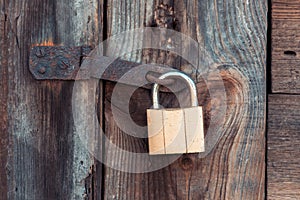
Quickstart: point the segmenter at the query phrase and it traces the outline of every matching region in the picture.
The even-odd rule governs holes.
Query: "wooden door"
[[[266,108],[266,79],[267,1],[218,0],[214,1],[194,0],[189,1],[155,0],[148,1],[110,0],[23,0],[1,0],[1,25],[0,110],[0,199],[161,199],[263,199],[265,195],[265,130]],[[129,173],[116,170],[103,165],[92,156],[81,142],[72,117],[72,92],[74,81],[36,81],[29,71],[29,55],[31,47],[38,45],[55,46],[77,46],[88,45],[95,46],[105,39],[124,31],[142,27],[156,27],[172,29],[187,35],[205,47],[215,64],[219,64],[227,95],[227,112],[224,120],[222,136],[211,152],[202,159],[196,154],[184,155],[170,165],[156,171],[145,173]],[[113,119],[110,100],[112,90],[115,83],[109,82],[100,82],[100,89],[96,95],[87,93],[82,98],[87,100],[91,98],[97,99],[100,118],[108,137],[114,143],[125,149],[135,152],[147,151],[147,140],[129,137],[120,130]],[[169,65],[181,70],[188,63],[172,53],[148,49],[131,53],[122,58],[136,62],[152,62]],[[133,103],[143,101],[141,108],[151,105],[150,90],[138,89],[132,99]],[[207,113],[206,122],[210,117],[210,97],[206,90],[199,86],[199,94],[204,98],[201,102]],[[118,162],[124,159],[123,154],[103,154],[111,162]],[[98,131],[93,127],[93,123],[87,118],[82,124],[97,136]],[[139,123],[145,123],[145,110],[137,110],[136,116]],[[162,103],[171,106],[175,105],[171,94],[166,94]],[[88,91],[92,80],[84,82],[82,90]],[[128,38],[128,44],[136,42]],[[134,164],[127,161],[129,167]]]

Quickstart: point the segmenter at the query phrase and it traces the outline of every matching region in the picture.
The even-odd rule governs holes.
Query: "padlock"
[[[149,146],[149,155],[164,154],[171,154],[194,153],[205,152],[204,143],[203,114],[202,107],[198,105],[197,92],[195,84],[191,78],[180,72],[169,72],[160,76],[159,79],[164,79],[168,77],[180,78],[186,81],[190,89],[191,101],[191,107],[185,108],[174,108],[160,109],[158,93],[159,91],[159,86],[156,82],[153,86],[152,96],[153,100],[153,109],[147,109],[148,136]]]

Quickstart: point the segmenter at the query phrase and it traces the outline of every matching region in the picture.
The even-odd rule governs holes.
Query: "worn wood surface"
[[[8,153],[9,146],[8,141],[8,87],[8,68],[2,66],[7,66],[7,60],[3,58],[7,57],[7,53],[4,48],[0,48],[0,66],[1,64],[0,71],[0,199],[6,199],[7,197],[8,186],[7,181],[7,173],[6,168]],[[1,9],[0,18],[0,36],[1,34],[0,43],[0,47],[3,47],[7,38],[5,34],[7,31],[7,25],[6,27],[7,20],[7,16]],[[2,6],[2,0],[1,3]]]
[[[145,26],[167,27],[181,32],[188,35],[204,45],[216,63],[225,63],[236,64],[233,68],[221,68],[221,73],[226,88],[228,108],[225,123],[219,122],[214,125],[225,127],[222,137],[215,148],[207,157],[200,159],[197,154],[184,155],[171,165],[155,172],[136,174],[127,173],[105,167],[104,194],[104,199],[167,199],[263,199],[265,195],[265,91],[265,77],[267,10],[267,1],[191,1],[141,1],[128,2],[130,1],[108,1],[108,37],[129,29]],[[114,121],[111,108],[110,98],[115,84],[107,83],[105,90],[105,114],[106,134],[111,141],[118,146],[128,151],[147,153],[147,141],[127,135],[120,129]],[[171,53],[160,51],[143,51],[142,55],[138,51],[124,57],[134,61],[157,62],[179,68],[185,63]],[[139,89],[132,98],[132,105],[136,105],[131,114],[138,124],[146,125],[145,110],[151,106],[150,97],[150,91]],[[208,92],[200,82],[197,86],[200,104],[204,106],[206,127],[209,121],[211,104]],[[127,160],[122,153],[109,151],[106,155],[107,162],[115,162],[133,168],[140,163],[136,160]],[[162,99],[163,106],[176,106],[174,96],[166,93]],[[132,38],[127,38],[133,42]]]
[[[300,195],[300,156],[299,158],[300,151],[299,147],[300,147],[300,95],[273,95],[269,95],[268,118],[268,153],[267,168],[268,184],[267,189],[268,199],[298,199]]]
[[[290,1],[286,0],[272,0],[272,67],[271,71],[272,75],[272,92],[275,93],[292,93],[290,94],[300,93],[300,71],[298,63],[300,59],[300,48],[299,44],[300,40],[300,11],[299,13],[300,5],[300,0],[294,0]]]
[[[81,142],[75,129],[72,117],[72,109],[71,105],[73,82],[48,81],[41,81],[34,80],[28,69],[30,48],[35,45],[64,45],[68,46],[95,45],[102,39],[102,22],[101,18],[102,4],[96,0],[68,0],[64,1],[54,0],[26,0],[22,1],[14,0],[1,0],[1,55],[0,82],[1,86],[0,109],[0,128],[1,143],[0,158],[0,199],[77,199],[92,198],[94,194],[92,176],[95,170],[93,166],[95,162]],[[88,101],[90,97],[88,91],[89,85],[82,85],[82,98]],[[90,122],[83,121],[83,126]]]
[[[268,102],[268,127],[267,136],[268,140],[267,177],[267,199],[299,199],[300,193],[299,148],[300,140],[299,135],[300,125],[299,127],[300,100],[299,96],[300,92],[300,72],[298,64],[300,52],[299,45],[299,35],[300,15],[299,11],[300,5],[300,1],[296,0],[291,1],[285,0],[272,0],[272,24],[271,37],[272,41],[271,72],[271,93]]]
[[[239,0],[229,1],[190,1],[154,0],[148,1],[140,0],[128,1],[68,0],[64,1],[54,0],[26,0],[22,1],[12,0],[1,0],[1,36],[0,101],[0,131],[1,140],[0,153],[1,199],[103,199],[198,199],[263,199],[265,180],[264,174],[265,146],[264,134],[265,110],[265,61],[267,1],[254,2]],[[73,82],[47,81],[41,82],[33,79],[28,69],[30,48],[35,45],[64,45],[68,46],[95,45],[102,39],[127,30],[144,26],[166,27],[186,34],[205,46],[214,63],[228,63],[219,69],[226,88],[227,102],[218,103],[228,105],[225,119],[213,125],[223,127],[222,137],[213,151],[204,158],[199,158],[197,154],[184,155],[169,166],[154,172],[137,174],[121,172],[108,167],[102,168],[102,164],[94,160],[79,139],[78,132],[85,131],[97,134],[90,116],[85,116],[80,127],[75,130],[71,103]],[[90,93],[91,83],[82,83],[82,94],[83,110],[91,106],[83,104],[93,99],[100,100],[99,113],[100,122],[104,121],[106,134],[112,142],[128,151],[148,153],[147,140],[128,136],[119,129],[112,114],[110,98],[115,84],[109,82],[105,83],[105,90],[98,90],[98,96]],[[167,64],[180,69],[186,62],[170,52],[145,50],[134,52],[123,57],[132,61],[156,62],[162,64]],[[146,125],[146,109],[151,106],[150,90],[140,89],[133,95],[130,110],[133,119],[140,125]],[[197,85],[200,105],[203,105],[205,116],[205,129],[207,130],[213,107],[209,93],[204,83],[200,81]],[[135,160],[129,160],[118,152],[105,152],[106,161],[119,163],[133,169],[138,164],[148,164]],[[161,102],[166,106],[176,106],[177,102],[173,94],[164,94]],[[128,38],[129,43],[134,44],[136,38]],[[101,101],[105,91],[105,102]],[[101,119],[103,111],[106,117]],[[187,96],[185,91],[180,95]],[[102,111],[102,102],[105,107]]]

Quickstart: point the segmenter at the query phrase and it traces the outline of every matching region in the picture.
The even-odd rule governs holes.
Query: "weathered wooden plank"
[[[163,199],[164,195],[159,193],[165,191],[166,191],[166,185],[161,184],[161,189],[157,190],[152,189],[159,183],[163,183],[163,173],[151,173],[147,174],[143,173],[137,174],[126,173],[109,167],[105,167],[104,182],[104,187],[105,189],[103,198],[108,200],[119,199],[154,199],[159,197]],[[109,37],[130,29],[143,27],[144,24],[151,23],[153,19],[154,7],[154,1],[135,0],[133,1],[117,1],[109,0],[107,3],[108,10],[107,17],[107,36]],[[119,128],[115,122],[112,113],[111,105],[109,100],[112,94],[114,84],[108,83],[105,88],[105,132],[109,140],[119,147],[128,151],[146,153],[148,149],[146,140],[136,138],[127,135],[121,130]],[[146,103],[149,109],[151,102],[145,100],[145,94],[147,96],[147,91],[141,90],[140,89],[135,93],[136,95],[135,100],[141,102],[143,106],[138,106],[135,110],[138,114],[136,115],[146,116],[144,105]],[[105,152],[107,163],[112,162],[116,162],[122,164],[120,160],[125,160],[124,165],[128,163],[122,154],[112,151]],[[131,61],[138,62],[142,60],[141,52],[133,52],[122,57]],[[139,124],[145,125],[146,118],[137,117]],[[130,161],[129,167],[133,167],[140,160]],[[134,38],[128,38],[129,45],[134,46]],[[106,144],[105,148],[109,149]]]
[[[93,185],[90,186],[93,188],[93,194],[91,198],[89,199],[102,200],[103,198],[104,189],[103,187],[104,175],[103,173],[104,169],[103,162],[99,161],[99,157],[103,158],[102,157],[104,153],[102,149],[104,148],[103,136],[99,134],[99,130],[97,135],[96,133],[95,141],[97,141],[95,144],[96,148],[95,149],[96,152],[100,152],[101,155],[96,155],[94,159],[95,164],[94,168],[95,172],[94,175],[91,180]],[[99,114],[98,117],[98,121],[101,128],[104,128],[104,100],[103,102],[104,96],[104,85],[103,81],[99,81],[98,91],[95,93],[99,95],[98,96],[95,101],[99,103],[97,109]]]
[[[300,93],[300,71],[297,63],[299,62],[300,58],[300,50],[299,46],[300,36],[299,30],[300,24],[300,14],[299,10],[300,6],[300,0],[287,1],[289,0],[272,0],[272,70],[271,68],[272,76],[272,93],[287,93],[296,94]]]
[[[268,109],[268,149],[267,172],[268,182],[267,191],[268,199],[298,199],[300,195],[300,156],[299,158],[300,150],[300,99],[300,95],[275,95],[271,94],[268,99],[269,104]]]
[[[9,127],[3,134],[9,134],[9,154],[8,163],[3,160],[8,172],[5,176],[1,167],[1,183],[7,176],[8,188],[8,193],[0,194],[10,199],[75,199],[92,198],[94,192],[92,179],[95,173],[94,160],[81,142],[78,135],[79,130],[75,130],[72,115],[72,96],[73,82],[46,81],[42,82],[34,80],[28,69],[29,52],[33,45],[64,45],[69,46],[96,45],[102,34],[101,7],[98,0],[68,0],[64,1],[54,0],[27,0],[23,1],[13,0],[3,0],[1,4],[1,17],[5,16],[5,23],[1,24],[1,35],[3,25],[5,30],[5,41],[1,38],[1,42],[5,44],[1,46],[1,55],[5,55],[4,62],[1,57],[1,75],[4,79],[0,81],[6,81],[5,76],[8,71],[8,82],[4,82],[8,87],[9,92],[8,101],[8,113]],[[89,83],[82,85],[82,99],[89,102],[89,98],[94,98],[89,93]],[[86,126],[92,122],[87,118],[82,122],[82,126]],[[97,131],[92,128],[87,131]]]
[[[138,174],[125,173],[108,167],[105,168],[104,199],[244,199],[263,199],[265,183],[265,139],[264,135],[265,127],[265,77],[267,10],[267,1],[249,1],[245,2],[240,0],[230,1],[167,1],[108,1],[108,7],[110,11],[108,15],[108,36],[113,35],[132,28],[147,26],[166,27],[177,30],[192,37],[205,47],[216,63],[232,63],[238,66],[232,69],[220,68],[226,89],[227,95],[227,111],[225,122],[219,122],[214,125],[224,127],[222,137],[213,151],[204,158],[199,158],[197,154],[184,155],[169,166],[154,172]],[[125,134],[118,126],[112,114],[110,98],[115,84],[106,84],[105,117],[106,133],[111,142],[128,151],[147,153],[147,141]],[[144,61],[170,65],[178,68],[185,63],[170,53],[161,51],[144,51],[142,55],[138,54],[130,54],[127,58],[134,61]],[[130,106],[132,117],[140,125],[146,125],[145,110],[151,106],[150,91],[139,89],[133,96]],[[113,162],[133,169],[139,164],[147,164],[137,160],[133,160],[124,153],[110,150],[106,154],[106,162]],[[200,105],[204,107],[206,131],[209,123],[211,104],[209,94],[202,82],[197,84]],[[163,106],[177,106],[176,101],[172,95],[166,93],[162,99]],[[118,106],[119,112],[125,112],[122,108]],[[133,38],[128,38],[129,41],[135,42]],[[186,91],[183,96],[187,97]]]
[[[7,198],[8,185],[7,182],[7,173],[6,168],[8,153],[8,115],[8,74],[7,59],[4,58],[7,57],[7,53],[5,50],[7,47],[5,43],[7,39],[7,34],[6,36],[7,28],[6,24],[7,22],[7,16],[1,9],[0,18],[0,25],[1,23],[0,32],[1,37],[0,40],[0,78],[0,199],[6,200]],[[0,7],[3,8],[4,1],[0,1]]]

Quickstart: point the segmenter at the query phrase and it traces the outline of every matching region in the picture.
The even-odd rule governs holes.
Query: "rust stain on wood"
[[[49,38],[49,39],[42,42],[41,43],[33,44],[32,47],[39,46],[60,46],[56,44],[55,45],[52,38]]]

